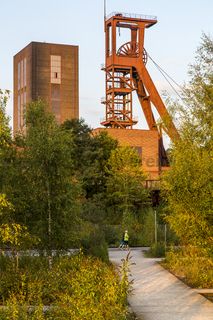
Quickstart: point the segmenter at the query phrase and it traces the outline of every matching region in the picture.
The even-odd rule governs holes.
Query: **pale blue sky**
[[[104,94],[104,73],[100,70],[100,66],[104,61],[103,1],[101,0],[38,0],[34,1],[28,0],[0,0],[1,15],[0,20],[1,39],[0,62],[0,88],[13,90],[13,55],[32,41],[72,44],[80,46],[80,114],[92,128],[99,126],[100,119],[104,116],[104,106],[100,104],[100,99]],[[195,51],[200,42],[201,33],[213,34],[213,0],[146,0],[107,0],[107,12],[117,11],[121,12],[156,15],[159,22],[151,28],[146,30],[145,47],[154,60],[180,84],[187,80],[187,70],[189,63],[193,62]],[[147,67],[160,93],[163,89],[168,89],[167,83],[158,71],[149,62]],[[144,126],[143,116],[136,98],[135,101],[134,114],[139,117],[139,127]],[[8,114],[12,117],[12,98],[7,109]]]

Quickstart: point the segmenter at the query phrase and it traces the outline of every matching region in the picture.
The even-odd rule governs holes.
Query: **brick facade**
[[[78,61],[78,46],[32,42],[14,56],[14,132],[23,129],[24,125],[23,117],[27,104],[40,98],[45,101],[50,111],[54,113],[58,122],[61,123],[68,119],[79,118],[79,96]],[[59,66],[56,65],[53,75],[52,57],[58,59]],[[51,78],[55,75],[55,79]]]
[[[160,174],[161,168],[159,164],[159,135],[157,131],[153,130],[128,129],[118,129],[106,128],[108,129],[102,128],[98,128],[93,130],[93,134],[96,134],[100,132],[105,131],[112,137],[118,140],[121,145],[128,145],[137,149],[142,159],[142,166],[147,176],[147,180],[158,180]]]

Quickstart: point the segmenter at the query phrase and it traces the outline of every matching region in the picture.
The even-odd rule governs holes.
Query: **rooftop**
[[[113,12],[109,14],[106,18],[106,20],[107,20],[114,16],[118,16],[126,18],[130,18],[144,20],[157,20],[157,16],[145,15],[141,14],[127,13],[117,12]]]

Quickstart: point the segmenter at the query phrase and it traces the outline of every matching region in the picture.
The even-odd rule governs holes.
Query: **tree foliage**
[[[106,217],[106,185],[108,174],[106,170],[106,165],[111,153],[117,146],[118,142],[109,136],[105,131],[95,135],[83,119],[76,120],[68,120],[61,126],[64,128],[73,136],[73,144],[71,149],[71,156],[74,162],[74,169],[77,174],[82,186],[84,197],[82,211],[83,219],[92,223],[97,224],[103,223],[103,222]]]
[[[11,144],[11,131],[9,125],[9,118],[6,114],[6,107],[10,92],[7,89],[4,93],[0,88],[0,156],[3,148],[7,147],[10,142]]]
[[[213,220],[212,216],[213,208],[213,167],[212,163],[213,155],[213,40],[209,37],[203,34],[201,46],[197,49],[195,63],[190,66],[190,80],[189,84],[185,86],[183,93],[184,105],[180,103],[175,103],[175,107],[180,121],[180,128],[181,138],[173,147],[171,152],[172,164],[172,169],[163,177],[163,185],[165,197],[168,202],[168,207],[170,214],[166,219],[184,244],[188,244],[197,245],[208,248],[212,245],[212,231]]]
[[[12,319],[27,319],[36,320],[66,319],[83,320],[95,319],[116,320],[125,320],[127,312],[126,298],[130,288],[128,280],[129,268],[129,260],[124,260],[121,268],[117,273],[113,266],[91,257],[84,257],[81,253],[68,257],[54,258],[52,269],[49,271],[40,258],[36,257],[20,257],[20,266],[19,270],[15,270],[8,275],[7,270],[1,270],[0,279],[0,301],[3,301],[7,307],[0,309],[0,318],[9,320]],[[24,260],[28,262],[28,265],[22,263]],[[49,308],[44,307],[49,305]]]
[[[39,101],[30,104],[27,109],[26,123],[27,127],[26,134],[19,138],[19,143],[22,139],[21,147],[16,147],[16,153],[13,160],[9,164],[8,176],[5,179],[5,188],[9,198],[14,205],[15,209],[15,214],[14,218],[16,223],[27,225],[30,231],[41,239],[40,246],[44,248],[65,248],[70,245],[76,239],[78,224],[80,223],[79,214],[80,207],[81,189],[73,170],[73,162],[70,156],[70,146],[72,143],[72,138],[67,131],[60,127],[56,122],[52,114],[48,113],[43,102]]]
[[[114,150],[113,150],[107,164],[108,179],[107,180],[107,195],[108,205],[114,208],[121,222],[123,214],[134,212],[136,213],[138,209],[145,207],[148,203],[148,193],[144,186],[145,176],[143,172],[140,159],[137,153],[133,148],[129,147],[120,147]]]

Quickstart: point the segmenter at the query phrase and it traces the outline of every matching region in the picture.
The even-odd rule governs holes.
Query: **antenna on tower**
[[[106,17],[107,5],[106,1],[107,3],[107,0],[104,0],[104,31],[106,32],[105,25]]]
[[[104,0],[104,22],[106,19],[106,9],[107,11],[106,5],[107,7],[106,1],[108,0]]]

